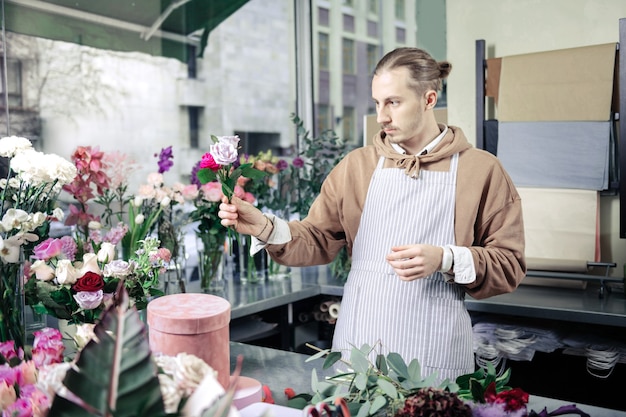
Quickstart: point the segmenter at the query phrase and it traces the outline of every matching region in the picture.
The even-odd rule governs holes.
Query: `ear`
[[[438,93],[434,90],[429,90],[424,94],[426,106],[426,110],[432,110],[435,106],[437,102]]]

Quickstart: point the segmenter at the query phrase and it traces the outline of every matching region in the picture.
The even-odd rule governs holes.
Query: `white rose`
[[[62,259],[58,261],[56,268],[56,274],[57,282],[62,285],[65,284],[71,285],[75,283],[80,275],[78,270],[73,266],[70,260],[66,259]]]
[[[52,216],[53,217],[59,221],[63,221],[65,216],[64,212],[60,207],[56,207],[53,211]]]
[[[116,246],[109,242],[103,242],[97,255],[98,261],[104,263],[108,263],[114,260],[116,252]]]
[[[101,270],[98,264],[98,259],[96,254],[92,253],[85,253],[83,256],[83,263],[79,271],[79,277],[83,276],[88,272],[93,272],[99,275],[101,274]]]
[[[31,275],[34,274],[37,280],[44,281],[50,281],[55,278],[55,272],[53,268],[48,265],[42,260],[37,260],[31,265],[30,270]]]

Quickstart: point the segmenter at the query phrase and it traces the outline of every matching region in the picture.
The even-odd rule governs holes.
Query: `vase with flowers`
[[[103,240],[96,247],[94,252],[83,253],[82,258],[77,258],[77,243],[71,236],[65,236],[60,238],[50,238],[35,247],[32,262],[28,267],[27,280],[25,284],[26,303],[39,313],[66,320],[71,324],[95,323],[114,297],[121,280],[130,297],[130,303],[140,310],[145,309],[150,299],[164,294],[159,288],[159,276],[170,262],[171,257],[168,249],[159,247],[158,239],[149,237],[142,241],[140,247],[133,256],[126,260],[116,258],[117,251],[115,242]]]
[[[24,259],[28,257],[35,243],[49,234],[50,219],[63,219],[64,215],[55,205],[62,186],[72,181],[76,173],[76,169],[72,163],[54,154],[46,154],[36,151],[27,138],[12,136],[0,139],[0,156],[9,159],[9,168],[6,178],[0,179],[0,316],[0,341],[12,340],[19,348],[25,345],[24,320],[24,302],[22,294]]]
[[[211,138],[213,142],[209,151],[203,155],[196,172],[196,177],[201,184],[216,182],[220,184],[223,194],[229,201],[234,196],[253,202],[256,198],[250,193],[245,191],[240,184],[240,177],[255,180],[265,177],[267,173],[256,169],[251,162],[240,163],[239,154],[239,136],[225,136],[219,137],[212,135]],[[237,240],[237,246],[241,248],[242,244],[236,231],[232,228],[227,228],[227,248],[230,256],[233,245]],[[253,270],[254,261],[249,261],[251,257],[247,252],[243,258],[247,260],[243,265],[245,269],[241,273],[256,279],[256,269]]]

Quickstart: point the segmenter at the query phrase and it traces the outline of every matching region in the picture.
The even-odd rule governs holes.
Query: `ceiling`
[[[157,56],[172,57],[186,63],[194,46],[196,55],[201,55],[210,32],[224,20],[246,3],[249,0],[2,0],[4,8],[6,30],[22,34],[75,43],[103,49],[122,51],[138,51]]]

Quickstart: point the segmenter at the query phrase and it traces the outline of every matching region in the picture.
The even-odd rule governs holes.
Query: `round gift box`
[[[147,310],[147,317],[150,348],[153,352],[173,356],[183,352],[194,355],[202,359],[217,372],[217,379],[225,389],[229,386],[230,376],[229,327],[231,306],[229,302],[223,298],[208,294],[184,293],[163,296],[155,299],[148,303]]]

